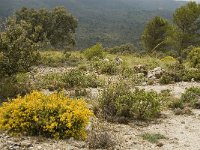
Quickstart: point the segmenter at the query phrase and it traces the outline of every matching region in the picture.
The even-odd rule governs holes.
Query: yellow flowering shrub
[[[167,56],[163,58],[162,57],[161,61],[168,64],[174,64],[178,63],[178,60],[171,56]]]
[[[73,137],[78,139],[82,139],[86,138],[86,133],[85,128],[87,125],[91,116],[93,115],[91,111],[87,108],[87,105],[85,101],[81,99],[70,99],[65,97],[63,93],[54,93],[48,96],[42,93],[37,91],[33,91],[32,93],[27,95],[23,97],[19,97],[4,103],[0,108],[0,130],[5,130],[11,133],[19,133],[29,135],[41,135],[46,137],[61,138],[66,138]]]

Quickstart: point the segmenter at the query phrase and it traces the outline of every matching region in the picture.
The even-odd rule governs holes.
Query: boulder
[[[162,76],[165,71],[165,70],[160,67],[156,67],[158,68],[154,68],[154,69],[149,71],[148,74],[147,78],[148,77],[150,79],[158,79]]]

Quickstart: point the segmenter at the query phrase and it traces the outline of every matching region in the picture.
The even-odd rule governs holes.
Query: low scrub
[[[152,143],[157,143],[160,141],[158,140],[165,139],[167,138],[165,136],[158,133],[145,133],[140,136],[143,138],[143,139],[148,141]]]
[[[23,95],[30,92],[32,89],[32,85],[31,87],[30,81],[27,75],[28,74],[21,73],[23,74],[18,74],[13,76],[0,79],[0,99],[2,100],[6,100],[8,98],[12,98],[17,96],[18,95]]]
[[[95,88],[99,86],[101,86],[102,83],[95,74],[87,74],[84,72],[79,70],[73,69],[75,70],[72,70],[63,74],[50,74],[39,78],[36,84],[36,87],[39,89],[48,89],[52,91],[55,90],[61,90],[64,88],[68,89],[79,88],[86,88],[90,87]]]
[[[109,119],[113,120],[113,119],[121,117],[129,118],[144,119],[142,120],[154,118],[159,116],[161,109],[161,99],[157,93],[155,92],[146,92],[143,90],[136,89],[133,91],[128,90],[131,89],[126,85],[128,84],[120,84],[122,83],[114,85],[109,85],[108,87],[103,90],[101,98],[99,100],[99,105],[104,117],[109,120]]]
[[[86,49],[83,53],[87,60],[97,59],[101,59],[104,58],[104,50],[102,45],[101,44],[97,44],[95,45],[90,48]]]
[[[113,148],[115,145],[117,140],[116,137],[114,137],[113,133],[111,131],[109,126],[105,123],[98,121],[94,121],[96,122],[93,122],[91,131],[90,132],[87,139],[88,144],[90,149],[106,149]]]
[[[117,64],[113,61],[105,62],[107,61],[96,61],[91,64],[92,65],[92,69],[96,70],[98,73],[102,74],[113,75],[117,74],[120,70],[119,66],[117,66]]]
[[[198,104],[199,99],[200,101],[200,87],[192,87],[188,89],[185,91],[186,92],[182,94],[181,99],[182,101],[192,107],[200,107],[200,106],[196,106],[199,105],[200,105],[200,104]]]
[[[34,136],[41,135],[46,137],[59,138],[66,138],[73,137],[78,139],[82,139],[86,138],[86,133],[85,128],[89,122],[90,117],[92,116],[92,112],[87,108],[87,104],[83,100],[79,99],[70,99],[65,97],[63,93],[54,93],[48,96],[36,91],[23,97],[19,97],[15,99],[10,100],[9,102],[5,102],[0,108],[0,129],[7,131],[14,134],[22,134]]]
[[[192,49],[188,55],[188,60],[191,66],[195,68],[200,68],[200,47],[199,47]]]

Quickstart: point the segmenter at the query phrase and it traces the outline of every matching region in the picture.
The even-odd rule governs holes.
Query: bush
[[[158,117],[160,113],[161,109],[161,100],[156,92],[146,92],[143,90],[136,89],[133,93],[133,99],[132,99],[134,102],[131,107],[132,110],[131,110],[135,117],[139,119],[148,119]]]
[[[188,55],[188,60],[190,63],[192,67],[196,68],[200,68],[200,48],[199,47],[197,48],[192,49]]]
[[[196,81],[200,81],[200,70],[198,69],[188,69],[190,70],[185,70],[183,74],[182,80],[185,81],[189,81],[189,82],[193,80]]]
[[[119,72],[119,68],[116,63],[112,61],[108,62],[100,61],[96,61],[92,63],[92,69],[96,70],[97,72],[101,74],[114,75],[118,73]]]
[[[159,80],[159,83],[163,85],[173,83],[174,81],[174,80],[170,75],[166,74],[164,74],[164,76],[163,74]]]
[[[0,99],[3,100],[7,100],[5,99],[16,97],[18,95],[25,95],[25,94],[30,92],[31,91],[33,87],[31,86],[30,81],[27,75],[28,74],[19,74],[9,77],[0,79]]]
[[[30,94],[23,97],[19,97],[3,104],[0,108],[0,129],[8,131],[14,134],[22,134],[34,136],[41,135],[46,137],[61,138],[67,138],[72,137],[80,139],[84,139],[86,137],[86,133],[85,128],[89,122],[90,117],[92,116],[92,112],[87,108],[87,104],[81,99],[69,99],[62,94],[64,93],[54,93],[48,96],[36,91],[35,91]]]
[[[166,139],[166,137],[165,136],[158,133],[154,134],[156,133],[151,134],[149,133],[144,133],[146,134],[142,134],[141,136],[143,139],[148,141],[152,143],[158,143],[160,139]]]
[[[85,57],[89,60],[91,60],[95,58],[103,59],[102,58],[104,57],[104,53],[103,46],[101,44],[97,44],[93,46],[92,47],[87,49],[83,52]]]
[[[124,83],[122,84],[110,85],[106,88],[103,91],[100,99],[99,100],[100,105],[99,106],[103,113],[103,116],[107,119],[112,121],[114,117],[114,119],[118,117],[132,118],[143,119],[147,119],[154,118],[158,116],[161,110],[161,99],[160,99],[158,94],[154,92],[146,92],[143,90],[135,89],[135,91],[131,92],[129,87],[125,84]]]
[[[81,58],[78,57],[73,55],[69,52],[64,52],[64,53],[60,51],[56,50],[48,50],[50,51],[46,51],[40,52],[41,55],[40,64],[46,66],[54,67],[67,65],[68,66],[77,66],[79,63]]]
[[[6,27],[5,32],[1,32],[0,35],[0,45],[1,49],[0,51],[1,55],[0,64],[0,77],[11,76],[17,74],[17,73],[26,72],[30,70],[30,67],[36,64],[39,58],[39,53],[36,51],[37,47],[36,43],[32,40],[31,39],[28,31],[30,31],[31,25],[23,21],[20,22],[20,24],[16,24],[16,20],[9,20],[9,22]]]
[[[92,149],[106,149],[113,148],[113,147],[116,143],[113,139],[117,140],[116,139],[116,136],[115,138],[113,134],[110,130],[110,129],[107,124],[103,123],[99,121],[95,121],[97,122],[93,122],[92,130],[90,132],[87,140],[89,145],[89,148]]]
[[[184,102],[180,99],[176,99],[173,101],[172,102],[169,106],[170,108],[175,109],[184,109]]]
[[[74,70],[70,70],[70,71],[63,74],[57,74],[59,73],[44,75],[46,76],[39,77],[34,85],[36,89],[48,89],[51,91],[57,90],[61,90],[64,88],[68,89],[79,88],[86,88],[90,87],[95,88],[102,85],[102,81],[98,79],[98,77],[94,74],[86,74],[86,73],[79,70],[73,69]]]
[[[126,44],[125,44],[111,48],[107,49],[108,52],[114,54],[121,53],[122,54],[129,53],[133,53],[137,51],[136,47],[132,44],[128,43]]]
[[[188,89],[185,91],[186,92],[182,94],[181,99],[183,102],[188,104],[193,107],[195,107],[195,103],[199,100],[200,96],[200,88],[198,87],[192,87]]]
[[[162,57],[161,61],[167,64],[173,64],[178,62],[179,61],[175,59],[175,58],[171,56],[167,56],[163,58]]]
[[[58,90],[62,90],[64,88],[65,84],[62,80],[62,75],[57,73],[53,74],[48,74],[44,76],[38,77],[36,82],[34,83],[34,87],[39,90],[42,89],[47,89],[51,91]]]
[[[70,72],[66,73],[62,76],[62,82],[64,82],[65,88],[84,87],[83,88],[87,87],[91,87],[95,88],[101,85],[101,81],[97,79],[97,76],[95,74],[87,75],[83,72],[79,70],[71,70]]]

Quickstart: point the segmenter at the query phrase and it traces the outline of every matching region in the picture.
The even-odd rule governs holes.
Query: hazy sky
[[[179,1],[195,1],[200,2],[200,0],[176,0]]]

